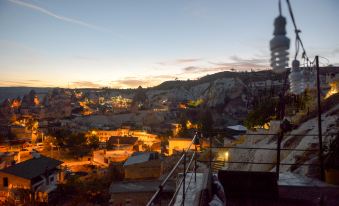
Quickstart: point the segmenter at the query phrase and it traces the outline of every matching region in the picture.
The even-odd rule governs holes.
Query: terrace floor
[[[205,173],[196,173],[196,182],[195,180],[194,173],[188,173],[186,174],[185,183],[185,187],[186,191],[184,205],[199,205],[200,198],[201,192],[203,189],[207,187],[207,179],[208,175]],[[176,197],[174,205],[176,206],[180,206],[182,205],[183,193],[182,188],[183,190],[183,186],[182,184],[176,196]]]
[[[327,206],[339,206],[339,187],[337,186],[327,184],[318,180],[305,177],[290,173],[283,173],[279,175],[278,188],[279,198],[274,200],[270,199],[239,198],[228,199],[226,206],[292,206],[297,205],[306,206],[318,206],[322,205]]]

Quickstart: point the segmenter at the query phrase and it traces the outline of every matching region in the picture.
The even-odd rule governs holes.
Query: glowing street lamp
[[[229,160],[229,152],[227,150],[225,153],[225,162],[228,162]]]
[[[229,153],[227,150],[224,154],[224,168],[227,169],[229,165],[228,166],[229,157]]]

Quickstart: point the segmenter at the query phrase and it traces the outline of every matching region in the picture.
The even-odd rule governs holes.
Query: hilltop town
[[[206,167],[203,161],[208,157],[204,153],[209,144],[209,138],[213,137],[217,140],[214,144],[222,146],[232,144],[244,145],[253,144],[250,135],[277,132],[275,120],[279,115],[279,104],[273,103],[279,101],[279,96],[284,85],[284,77],[268,71],[258,72],[224,72],[204,77],[198,80],[165,82],[157,87],[120,90],[107,88],[97,89],[74,89],[52,88],[40,93],[32,90],[22,96],[4,99],[0,107],[1,169],[20,167],[24,171],[33,165],[47,164],[51,172],[51,181],[41,183],[35,187],[38,202],[48,202],[59,201],[58,204],[65,204],[70,201],[80,201],[103,204],[111,201],[120,202],[125,200],[130,191],[123,188],[130,184],[148,187],[138,189],[132,188],[137,195],[133,201],[140,201],[146,203],[162,179],[174,165],[178,158],[178,154],[189,146],[195,133],[199,131],[202,136],[198,150],[202,152],[198,170],[204,171]],[[287,109],[291,124],[297,125],[315,109],[314,94],[311,90],[304,94],[305,99],[300,99],[287,104]],[[337,67],[328,67],[321,75],[321,87],[324,98],[337,95],[339,71]],[[226,157],[238,161],[243,161],[249,158],[253,161],[260,160],[263,154],[259,152],[249,155],[229,150]],[[262,104],[273,104],[273,109],[269,110],[266,119],[253,119],[253,111],[257,111]],[[26,175],[8,169],[18,182]],[[247,165],[227,165],[231,168],[250,170]],[[225,158],[223,150],[213,153],[215,159]],[[267,145],[268,138],[263,136],[258,145]],[[27,178],[35,178],[42,175],[43,170]],[[337,121],[334,116],[327,125],[333,125]],[[256,166],[264,170],[271,170],[272,167]],[[239,140],[239,135],[247,131],[247,136],[242,136]],[[216,170],[226,165],[214,165]],[[31,187],[22,181],[24,188]],[[220,133],[210,134],[211,130]],[[273,155],[264,155],[267,158]],[[60,196],[65,198],[60,201]],[[87,195],[85,199],[80,197]]]

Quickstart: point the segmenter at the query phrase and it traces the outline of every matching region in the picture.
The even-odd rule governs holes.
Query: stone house
[[[29,193],[29,197],[15,197],[13,198],[28,199],[26,198],[32,199],[34,196],[36,202],[48,202],[51,197],[50,194],[57,188],[57,184],[62,178],[60,171],[60,166],[62,163],[61,161],[44,156],[37,153],[33,153],[33,158],[0,170],[0,200],[5,201],[9,198],[13,197],[18,190],[25,190]]]

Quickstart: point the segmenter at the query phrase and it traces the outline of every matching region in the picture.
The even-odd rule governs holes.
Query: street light
[[[305,71],[301,70],[299,61],[297,59],[298,54],[300,46],[303,51],[302,56],[306,61],[307,66],[310,62],[299,34],[301,31],[297,27],[290,2],[289,0],[286,0],[288,8],[293,24],[296,37],[296,51],[290,75],[289,74],[290,87],[290,91],[295,94],[299,95],[304,91],[306,87],[311,88],[317,87],[317,100],[318,122],[319,153],[318,155],[319,157],[321,173],[321,179],[324,180],[323,150],[322,145],[322,138],[321,115],[321,96],[320,94],[321,90],[320,86],[319,67],[319,56],[315,56],[315,70]],[[286,32],[285,30],[286,20],[285,18],[281,16],[281,4],[280,0],[279,1],[279,16],[275,19],[274,26],[275,26],[274,35],[275,37],[270,41],[271,57],[271,65],[274,73],[283,73],[288,65],[288,59],[289,39],[285,36]],[[280,160],[280,152],[278,152],[277,158],[277,162],[281,161]],[[277,174],[279,171],[279,163],[277,166]],[[284,105],[284,100],[282,97],[282,105]],[[280,143],[278,143],[278,147],[280,147]],[[283,98],[285,91],[283,91]]]
[[[286,28],[285,30],[286,23],[286,19],[281,14],[275,19],[274,24],[274,36],[272,40],[270,41],[271,59],[271,66],[273,70],[273,72],[277,73],[281,73],[285,72],[288,65],[289,56],[288,58],[289,53],[288,50],[290,46],[290,39],[285,36],[286,34]]]
[[[294,59],[292,63],[291,74],[290,72],[289,77],[290,89],[291,93],[298,95],[302,93],[303,92],[305,88],[304,87],[304,80],[303,73],[300,68],[300,64],[298,60]]]
[[[224,154],[224,163],[225,161],[224,166],[226,170],[228,166],[229,157],[229,153],[227,150]]]
[[[228,162],[229,160],[229,152],[227,150],[225,153],[225,162]]]

